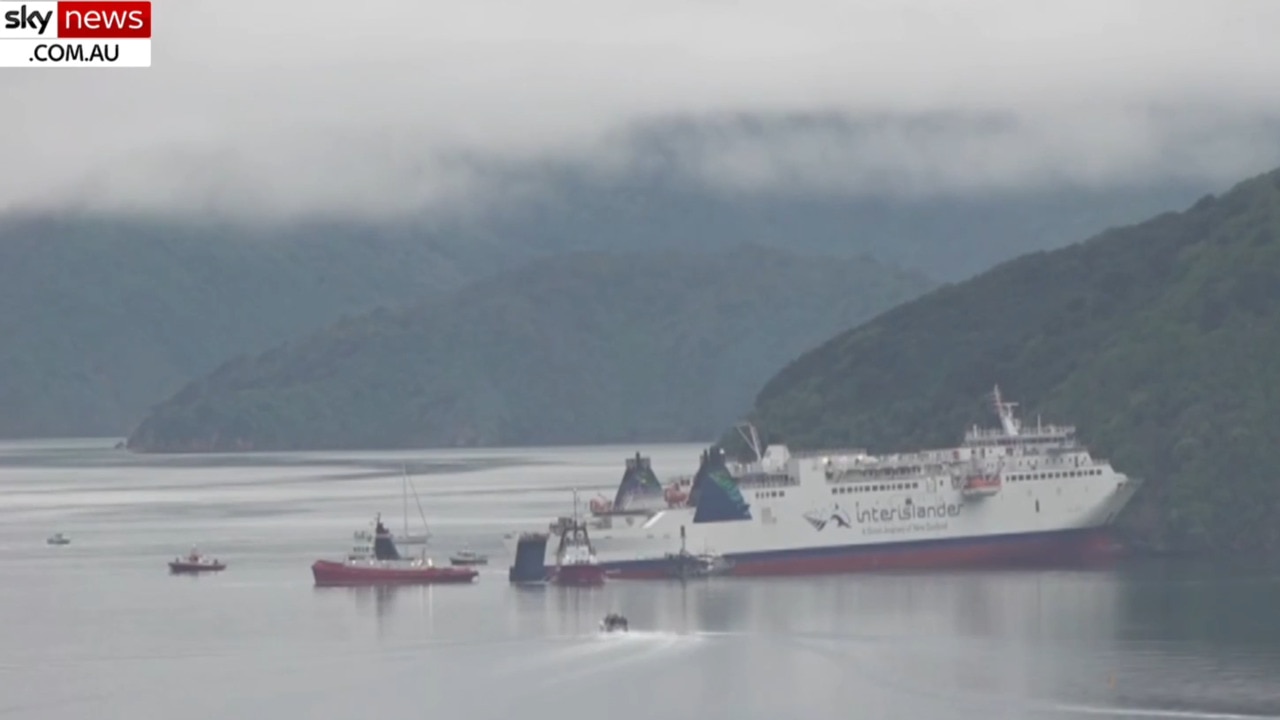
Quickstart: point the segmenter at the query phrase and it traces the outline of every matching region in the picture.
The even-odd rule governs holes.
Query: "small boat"
[[[600,628],[603,632],[614,632],[618,631],[627,632],[629,631],[627,618],[617,613],[610,613],[601,621]]]
[[[729,574],[732,564],[722,556],[710,552],[692,553],[686,549],[686,538],[685,529],[682,525],[680,529],[681,543],[681,550],[677,553],[668,553],[664,556],[667,574],[683,581],[692,578],[703,578],[712,576]]]
[[[451,565],[459,566],[488,565],[488,556],[468,550],[462,550],[453,554],[450,558]]]
[[[575,503],[574,516],[570,522],[562,523],[559,546],[556,555],[556,566],[551,580],[557,585],[588,586],[602,585],[605,580],[605,568],[599,564],[589,538],[586,524],[578,520],[578,501],[576,491],[573,499]]]
[[[170,572],[174,574],[191,574],[205,572],[217,572],[226,569],[226,564],[216,559],[212,559],[199,553],[197,549],[193,547],[187,556],[176,558],[168,563]]]
[[[372,538],[372,548],[367,543],[368,533],[357,533],[357,544],[345,560],[318,560],[311,566],[316,586],[367,586],[454,583],[470,583],[479,573],[471,568],[439,567],[428,557],[408,558],[400,556],[391,533],[382,522],[380,514],[374,520],[375,528]]]
[[[70,540],[63,533],[59,532],[47,538],[46,543],[49,545],[66,545],[70,543]]]

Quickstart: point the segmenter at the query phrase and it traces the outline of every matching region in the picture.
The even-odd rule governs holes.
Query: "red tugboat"
[[[205,572],[217,572],[226,569],[226,564],[216,559],[211,559],[199,553],[194,546],[187,556],[176,558],[168,563],[171,574],[195,574]]]
[[[400,555],[393,541],[390,531],[382,524],[380,514],[375,519],[372,552],[367,544],[360,542],[345,561],[318,560],[311,566],[316,586],[361,586],[451,583],[471,583],[479,573],[470,567],[435,566],[432,560],[424,556],[419,558],[405,558]],[[367,533],[356,533],[357,540],[367,540]]]
[[[593,586],[602,585],[605,580],[605,569],[598,562],[588,536],[586,524],[579,521],[577,509],[577,496],[575,492],[575,512],[571,521],[562,523],[560,529],[560,540],[556,555],[557,564],[551,580],[558,585],[581,586]]]

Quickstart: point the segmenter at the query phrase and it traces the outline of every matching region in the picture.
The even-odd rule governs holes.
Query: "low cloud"
[[[1219,184],[1280,164],[1279,4],[1270,0],[1032,3],[990,0],[877,2],[732,0],[379,2],[355,6],[328,0],[272,2],[194,0],[156,4],[153,69],[7,71],[0,75],[0,94],[9,106],[0,143],[7,171],[0,174],[0,209],[79,208],[290,215],[321,213],[382,216],[434,207],[455,208],[507,192],[537,192],[500,181],[501,169],[555,162],[606,175],[662,168],[727,191],[924,194],[982,192],[1067,183],[1100,186],[1189,178]]]

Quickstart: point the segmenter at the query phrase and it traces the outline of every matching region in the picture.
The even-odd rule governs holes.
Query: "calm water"
[[[557,450],[399,453],[316,453],[222,457],[136,458],[98,441],[0,444],[0,716],[27,718],[557,718],[569,712],[628,718],[963,718],[1082,717],[1183,718],[1280,717],[1280,569],[1140,563],[1109,571],[911,573],[775,580],[718,579],[687,584],[615,581],[604,588],[517,590],[507,585],[501,533],[566,512],[572,487],[613,492],[631,447]],[[403,525],[399,468],[404,461],[416,464],[414,480],[433,530],[432,552],[441,558],[462,546],[488,552],[492,561],[475,586],[396,589],[315,589],[308,568],[315,558],[345,554],[352,534],[381,509],[397,530]],[[164,563],[193,544],[231,564],[220,576],[170,577]],[[694,470],[698,446],[643,447],[661,476]],[[629,616],[633,633],[601,637],[596,624],[611,609]],[[68,547],[46,547],[44,538],[60,530],[73,540]],[[411,500],[411,530],[422,530]]]

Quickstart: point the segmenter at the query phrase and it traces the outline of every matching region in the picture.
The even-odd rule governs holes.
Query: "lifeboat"
[[[590,511],[595,515],[604,515],[609,513],[613,508],[613,503],[607,499],[602,497],[592,498],[589,504]]]
[[[1002,483],[999,474],[972,474],[965,477],[961,486],[961,494],[967,498],[980,498],[987,497],[997,494],[1001,489]]]
[[[317,560],[311,567],[316,586],[364,586],[454,583],[471,583],[479,573],[470,567],[437,566],[427,557],[407,558],[401,556],[389,532],[378,515],[375,520],[372,549],[362,542],[365,538],[357,534],[357,545],[345,560]]]
[[[689,496],[688,492],[682,490],[678,484],[674,483],[664,489],[664,499],[667,503],[669,507],[679,507],[684,505],[687,501]]]

